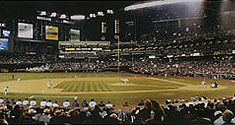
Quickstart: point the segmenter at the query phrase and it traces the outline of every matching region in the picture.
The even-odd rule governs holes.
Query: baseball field
[[[72,102],[74,99],[76,97],[80,104],[84,100],[90,101],[90,99],[94,99],[98,102],[102,100],[105,102],[110,101],[114,104],[122,104],[126,101],[130,104],[137,104],[140,100],[151,99],[157,99],[160,103],[164,103],[166,99],[189,99],[193,96],[205,96],[210,98],[225,97],[231,97],[235,92],[235,83],[231,81],[219,80],[205,79],[207,83],[205,87],[201,85],[203,78],[177,77],[170,77],[150,76],[148,77],[144,75],[125,73],[103,72],[105,73],[14,73],[15,79],[12,78],[13,73],[0,73],[0,88],[2,91],[4,87],[9,86],[8,95],[0,94],[4,98],[15,99],[15,100],[28,98],[29,99],[35,98],[37,101],[41,101],[43,99],[55,101],[58,101],[60,105],[61,103],[67,99]],[[217,81],[219,85],[218,88],[211,88],[209,84],[215,81]],[[52,86],[51,88],[47,88],[47,83],[50,79]],[[128,81],[125,85],[123,79],[128,79]],[[18,83],[17,78],[21,79]]]

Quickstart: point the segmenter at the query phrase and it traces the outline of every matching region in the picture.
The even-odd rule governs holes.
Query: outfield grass
[[[119,77],[115,78],[107,78],[93,77],[95,78],[83,79],[78,79],[71,81],[64,81],[55,86],[54,88],[57,88],[62,89],[62,92],[92,92],[117,91],[122,91],[149,90],[153,90],[170,89],[174,89],[178,87],[180,86],[171,83],[155,81],[147,79],[143,77],[138,78],[128,77],[127,77],[129,80],[127,84],[124,84],[124,82],[120,80],[120,78]]]
[[[186,78],[176,77],[170,77],[166,78],[162,77],[146,77],[146,76],[128,73],[121,73],[121,74],[109,72],[103,73],[14,73],[15,78],[20,78],[23,80],[18,84],[17,81],[11,79],[12,73],[0,73],[0,89],[3,89],[7,84],[9,87],[9,95],[3,97],[6,98],[22,99],[31,97],[36,99],[39,101],[43,99],[47,99],[55,100],[61,103],[68,98],[72,102],[74,97],[77,96],[80,103],[84,100],[89,100],[93,98],[98,102],[102,100],[106,102],[110,101],[115,104],[123,104],[126,100],[131,104],[137,104],[140,100],[151,99],[156,99],[163,103],[167,99],[189,99],[193,96],[206,96],[211,98],[228,96],[232,96],[235,91],[235,84],[230,81],[218,81],[219,85],[218,89],[205,88],[201,88],[201,82],[203,79]],[[46,82],[50,79],[54,87],[50,89],[46,87]],[[128,78],[129,80],[127,85],[125,85],[121,78]],[[205,80],[209,83],[215,80]],[[76,74],[77,78],[73,78]]]

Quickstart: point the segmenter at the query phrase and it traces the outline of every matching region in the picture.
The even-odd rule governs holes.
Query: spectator
[[[59,107],[58,103],[56,102],[58,101],[55,101],[52,106],[55,107]]]
[[[36,100],[34,99],[33,98],[30,102],[30,106],[36,106],[37,104]]]
[[[3,125],[8,125],[8,123],[5,117],[1,112],[0,115],[0,124]]]
[[[111,109],[113,106],[109,100],[108,102],[105,106],[109,109]]]
[[[123,107],[129,107],[128,102],[125,102],[123,105]]]
[[[26,106],[30,105],[29,104],[29,102],[27,98],[23,101],[23,105]]]
[[[49,123],[51,118],[50,113],[50,109],[44,109],[43,113],[39,118],[39,122],[47,123],[48,124]]]
[[[82,107],[88,107],[88,102],[87,104],[86,100],[83,100],[82,105]]]
[[[14,118],[19,121],[23,116],[23,111],[21,110],[19,105],[15,105],[13,108],[13,109],[10,113],[11,118]]]
[[[13,100],[15,99],[11,99],[10,104],[13,105],[17,103]]]
[[[139,106],[144,106],[144,101],[142,99],[138,105]]]
[[[1,105],[4,101],[3,97],[1,97],[0,99],[0,103]]]
[[[123,122],[126,121],[127,117],[125,113],[121,110],[117,111],[119,112],[117,116],[119,116],[117,118],[118,120]]]
[[[61,124],[68,123],[68,120],[65,113],[62,109],[57,109],[54,113],[54,118],[53,116],[50,120],[50,124]]]
[[[47,103],[45,99],[43,99],[40,103],[41,108],[42,107],[45,107]]]
[[[96,103],[93,98],[92,100],[91,98],[90,104],[89,102],[89,107],[95,107]]]
[[[21,99],[17,99],[19,100],[16,102],[16,105],[22,105]]]
[[[51,100],[48,100],[47,104],[45,105],[49,107],[53,106],[53,104]]]
[[[10,104],[10,102],[8,98],[6,98],[3,103],[6,105],[6,104]]]
[[[105,107],[105,103],[104,105],[103,101],[99,101],[101,102],[97,105],[102,108]]]
[[[63,106],[67,108],[68,107],[70,106],[70,102],[67,100],[66,99],[63,103]]]
[[[78,104],[77,100],[74,100],[74,102],[72,104],[73,107],[79,107],[79,102]]]

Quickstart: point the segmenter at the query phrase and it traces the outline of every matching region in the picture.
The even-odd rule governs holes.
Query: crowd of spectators
[[[230,61],[226,60],[213,60],[207,61],[203,60],[205,61],[164,61],[166,62],[158,61],[142,61],[132,63],[132,62],[129,63],[131,71],[136,72],[134,73],[151,74],[165,74],[178,75],[197,74],[235,74],[235,64],[233,60]]]
[[[101,69],[105,67],[103,63],[101,62],[102,63],[90,62],[79,62],[75,63],[71,62],[63,62],[61,63],[52,63],[48,65],[51,70],[58,71],[80,71],[84,70],[91,71],[97,71],[95,70],[99,71],[99,69]]]
[[[218,125],[235,123],[235,119],[234,115],[235,111],[235,96],[230,98],[209,99],[205,97],[192,97],[190,101],[186,100],[166,100],[166,104],[161,104],[156,100],[152,100],[148,99],[144,101],[142,100],[137,104],[135,104],[133,109],[130,109],[130,106],[126,101],[122,106],[118,108],[113,104],[109,100],[106,104],[101,100],[99,104],[92,98],[89,103],[85,100],[80,103],[75,99],[71,104],[67,99],[60,106],[56,101],[52,103],[52,99],[47,101],[43,99],[41,102],[38,102],[34,99],[26,99],[22,101],[20,99],[15,102],[13,98],[11,100],[0,98],[0,123],[3,124],[93,124],[160,124],[214,124]],[[131,110],[124,110],[128,108]]]
[[[3,65],[19,64],[28,64],[43,63],[47,62],[46,58],[43,58],[43,56],[39,54],[33,54],[17,53],[13,53],[15,54],[9,53],[0,53],[0,64]]]
[[[213,59],[209,60],[207,59],[191,60],[185,60],[165,59],[162,60],[158,59],[150,59],[142,60],[138,59],[138,60],[130,61],[120,60],[120,66],[122,69],[122,71],[132,72],[136,73],[154,75],[162,75],[167,74],[171,75],[190,76],[194,76],[194,74],[220,74],[235,75],[235,62],[232,56],[223,56],[224,57]],[[0,55],[0,60],[1,66],[5,67],[4,64],[7,65],[15,64],[16,65],[23,64],[27,65],[26,69],[31,65],[35,67],[33,64],[39,64],[39,66],[47,67],[44,69],[51,71],[61,71],[94,72],[98,72],[107,71],[104,69],[113,68],[117,68],[117,61],[108,59],[103,61],[96,59],[90,60],[92,61],[86,60],[75,60],[71,61],[61,60],[57,59],[57,61],[54,60],[50,61],[46,61],[46,59],[38,56],[39,55],[33,55],[15,54],[14,56],[6,55]],[[225,57],[230,57],[226,59]]]
[[[202,60],[196,60],[198,61],[192,60],[187,61],[177,60],[157,60],[157,59],[152,61],[148,60],[130,61],[121,61],[120,63],[120,67],[124,67],[128,69],[128,71],[130,71],[136,73],[152,75],[162,75],[166,74],[170,75],[189,76],[187,75],[194,76],[194,74],[208,74],[206,75],[216,74],[235,75],[235,64],[234,59],[224,59]],[[90,71],[100,72],[107,68],[113,67],[117,67],[117,62],[115,61],[100,61],[94,62],[96,61],[92,62],[68,62],[54,63],[48,64],[49,69],[53,71],[87,71],[92,72]]]

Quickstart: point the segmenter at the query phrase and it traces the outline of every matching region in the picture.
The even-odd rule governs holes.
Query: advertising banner
[[[46,26],[46,39],[49,40],[58,40],[58,27],[54,26]]]
[[[33,24],[22,23],[18,23],[18,37],[21,38],[33,38]]]
[[[12,33],[8,30],[2,30],[2,37],[10,38],[8,37],[10,37],[10,33]]]

